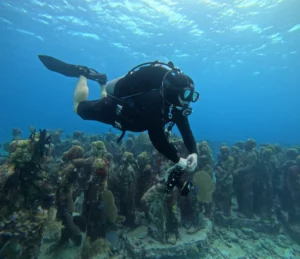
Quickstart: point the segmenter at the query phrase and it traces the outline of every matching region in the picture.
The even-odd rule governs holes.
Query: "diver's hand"
[[[188,160],[183,158],[180,158],[179,162],[176,164],[175,165],[175,166],[179,166],[181,169],[185,170],[187,168],[188,164]]]
[[[187,158],[186,161],[187,159],[187,169],[189,172],[193,172],[196,169],[197,165],[197,158],[198,158],[196,153],[192,153],[194,154],[190,154]]]

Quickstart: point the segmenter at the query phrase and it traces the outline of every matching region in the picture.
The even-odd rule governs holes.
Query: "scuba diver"
[[[149,138],[156,149],[175,164],[173,171],[177,175],[181,175],[184,170],[192,172],[197,168],[197,149],[195,140],[187,117],[192,113],[191,102],[196,102],[199,98],[199,93],[195,91],[194,83],[192,79],[184,73],[171,62],[167,64],[157,61],[144,63],[135,67],[124,76],[107,82],[107,76],[91,68],[85,66],[69,64],[50,56],[42,55],[38,55],[40,61],[50,70],[64,75],[70,77],[79,77],[74,94],[74,110],[82,119],[98,121],[110,125],[122,131],[122,134],[119,140],[123,138],[125,131],[139,132],[148,131]],[[180,157],[176,148],[168,139],[172,128],[176,123],[189,154],[186,158]],[[87,79],[98,82],[100,86],[100,99],[96,100],[87,100],[89,91],[87,83]],[[174,182],[172,188],[179,185],[185,188],[190,188],[191,184],[178,184],[179,179],[177,176],[178,181]]]

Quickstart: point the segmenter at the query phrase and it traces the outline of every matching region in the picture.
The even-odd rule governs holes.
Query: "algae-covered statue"
[[[289,223],[292,224],[296,224],[300,225],[300,172],[300,155],[298,155],[296,159],[296,165],[290,167],[288,173],[286,177],[287,191],[286,195],[289,197],[288,203],[286,207],[287,207]]]
[[[274,184],[274,180],[279,173],[279,169],[276,157],[273,152],[273,146],[264,146],[266,147],[261,147],[260,152],[259,163],[257,172],[255,173],[254,188],[254,211],[259,214],[263,215],[263,218],[271,220],[274,216],[274,191],[275,189]]]
[[[135,207],[136,183],[136,174],[137,166],[134,159],[134,155],[129,152],[125,152],[123,155],[119,166],[114,174],[114,188],[118,202],[120,213],[126,217],[126,224],[131,226],[134,224],[135,216]]]
[[[47,162],[47,149],[50,143],[50,137],[45,130],[38,132],[31,128],[31,134],[29,138],[25,140],[19,138],[11,142],[7,163],[0,168],[1,175],[0,206],[0,258],[8,259],[21,258],[37,258],[42,239],[42,235],[43,229],[47,216],[42,210],[50,208],[54,201],[53,190],[48,178],[46,168]]]
[[[253,186],[255,173],[257,169],[259,155],[256,149],[256,142],[252,139],[248,139],[245,143],[244,149],[245,149],[241,159],[240,163],[237,168],[234,172],[234,174],[237,180],[236,187],[236,192],[239,210],[248,217],[253,217]]]
[[[230,150],[228,146],[221,146],[217,164],[215,168],[216,176],[216,189],[214,193],[214,200],[217,207],[219,209],[228,216],[232,215],[231,214],[232,201],[233,189],[233,179],[234,159],[230,155]]]
[[[93,246],[99,242],[99,237],[102,241],[108,231],[116,229],[116,225],[122,222],[126,219],[118,215],[113,194],[107,188],[107,183],[109,172],[108,162],[103,157],[111,158],[108,152],[107,154],[105,144],[101,141],[91,142],[91,156],[87,158],[83,158],[84,153],[82,146],[73,146],[63,154],[63,161],[61,177],[56,192],[56,197],[57,219],[61,221],[63,226],[59,240],[48,249],[48,253],[53,253],[57,254],[71,241],[77,246],[83,245],[84,250],[88,249],[84,246]],[[75,210],[74,202],[77,197],[82,197],[82,204]],[[86,232],[86,239],[83,241],[83,233]]]

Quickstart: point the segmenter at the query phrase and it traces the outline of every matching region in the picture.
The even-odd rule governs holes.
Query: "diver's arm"
[[[173,144],[169,143],[163,127],[159,128],[154,127],[147,130],[151,141],[155,148],[168,159],[175,163],[178,163],[180,159],[179,155],[177,151],[177,150]]]
[[[189,154],[197,154],[197,149],[196,142],[189,124],[188,117],[179,115],[176,119],[176,121],[175,122],[180,132],[183,139],[185,145],[189,152]]]

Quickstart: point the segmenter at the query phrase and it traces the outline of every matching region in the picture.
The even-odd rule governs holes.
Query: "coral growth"
[[[108,174],[108,167],[106,161],[101,158],[96,158],[93,163],[92,166],[92,170],[96,175],[106,177]]]
[[[273,152],[273,149],[268,147],[269,148],[264,148],[262,151],[262,158],[264,161],[268,161],[271,157]]]
[[[210,178],[209,174],[203,171],[198,171],[200,172],[196,172],[193,178],[193,182],[194,182],[197,194],[197,197],[199,201],[206,203],[210,202],[212,199],[212,194],[215,188],[215,186],[213,182],[211,176]]]
[[[33,149],[31,145],[30,140],[13,140],[15,141],[11,142],[10,147],[9,162],[13,164],[21,164],[26,162],[30,162],[32,158],[33,153]]]
[[[149,157],[147,152],[144,152],[140,153],[137,157],[137,162],[140,168],[141,166],[142,168],[147,165],[150,161]]]
[[[122,157],[122,159],[125,164],[130,163],[132,163],[134,161],[134,157],[133,153],[127,152],[125,152]]]
[[[81,141],[83,140],[84,133],[81,131],[80,131],[77,130],[73,132],[73,139]]]
[[[91,143],[92,148],[91,151],[92,155],[97,156],[101,156],[107,152],[106,146],[105,146],[104,142],[100,141],[96,141]]]
[[[248,139],[245,144],[245,149],[246,151],[250,151],[254,148],[256,147],[256,141],[253,139]]]
[[[213,160],[212,153],[212,152],[207,142],[205,141],[203,141],[198,144],[198,151],[200,155],[198,157],[198,166],[199,170],[204,171],[212,175]]]
[[[84,151],[82,147],[77,145],[73,146],[68,150],[68,151],[64,153],[62,159],[65,161],[71,161],[75,159],[82,158],[84,153]]]
[[[295,148],[290,148],[292,149],[288,149],[286,153],[287,158],[290,160],[295,160],[299,153],[297,149]]]
[[[116,221],[117,217],[117,207],[115,206],[115,202],[114,197],[111,191],[107,190],[104,190],[102,194],[102,199],[104,210],[110,222],[114,223]]]

